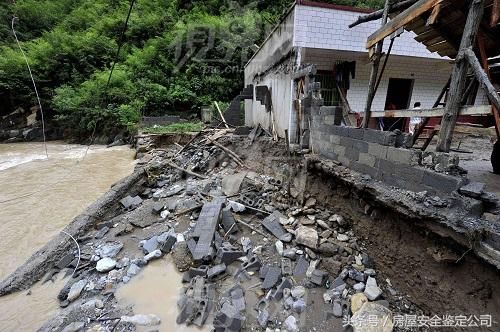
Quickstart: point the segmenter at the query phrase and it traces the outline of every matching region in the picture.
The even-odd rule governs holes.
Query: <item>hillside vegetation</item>
[[[63,127],[71,129],[76,135],[88,135],[95,127],[100,133],[113,132],[120,128],[133,128],[142,114],[150,116],[193,111],[215,100],[228,101],[242,88],[243,66],[291,2],[287,0],[235,1],[211,0],[137,0],[134,5],[122,48],[116,62],[112,78],[108,85],[110,69],[114,62],[130,3],[128,0],[18,0],[14,3],[9,0],[0,3],[0,111],[4,114],[19,107],[29,108],[36,104],[35,96],[24,60],[11,31],[11,19],[16,15],[15,28],[23,49],[28,56],[47,114],[54,117]],[[331,1],[332,2],[363,7],[380,7],[383,0]]]

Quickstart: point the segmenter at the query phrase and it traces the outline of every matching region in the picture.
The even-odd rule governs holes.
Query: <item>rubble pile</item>
[[[84,321],[87,327],[97,324],[103,328],[158,325],[161,321],[156,316],[117,308],[117,303],[112,301],[115,289],[138,275],[150,262],[171,254],[176,267],[183,275],[184,287],[178,300],[178,324],[214,327],[215,331],[235,331],[257,329],[296,331],[329,326],[331,320],[336,320],[340,327],[376,315],[388,332],[393,328],[392,310],[413,314],[418,310],[386,280],[380,276],[370,255],[351,229],[350,221],[321,204],[313,197],[307,197],[302,204],[291,196],[287,178],[278,174],[259,174],[245,167],[245,156],[237,154],[236,146],[250,145],[246,137],[230,136],[227,130],[200,134],[181,149],[152,150],[142,162],[149,164],[147,179],[142,188],[121,200],[122,214],[103,222],[87,236],[79,239],[81,253],[68,253],[48,277],[67,267],[69,272],[81,260],[73,277],[59,295],[62,308],[80,300],[92,313],[85,311]],[[133,242],[136,247],[125,244]]]

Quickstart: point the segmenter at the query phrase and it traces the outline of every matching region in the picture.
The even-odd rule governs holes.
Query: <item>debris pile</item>
[[[108,328],[130,324],[153,326],[161,323],[157,317],[118,308],[112,299],[115,290],[136,276],[152,261],[171,253],[176,268],[183,273],[182,280],[185,285],[178,300],[177,324],[203,326],[210,323],[217,331],[237,331],[254,328],[296,331],[329,326],[331,319],[351,321],[367,315],[375,315],[392,327],[392,311],[415,313],[417,309],[377,273],[375,263],[353,231],[349,220],[321,204],[313,197],[305,197],[305,202],[297,201],[290,193],[290,179],[280,173],[260,174],[245,167],[247,158],[236,153],[237,148],[251,143],[245,137],[231,136],[227,130],[200,133],[181,149],[154,150],[148,154],[147,180],[144,185],[121,200],[122,213],[96,226],[96,230],[79,239],[81,262],[73,278],[59,295],[62,307],[70,306],[75,301],[101,300],[91,308],[96,312],[84,316],[85,320]],[[52,274],[63,268],[74,266],[75,254],[70,253]],[[136,243],[131,248],[124,243]]]

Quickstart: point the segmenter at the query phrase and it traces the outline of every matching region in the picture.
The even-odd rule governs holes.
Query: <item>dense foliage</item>
[[[0,5],[0,104],[12,110],[18,107],[28,108],[36,104],[32,87],[24,60],[15,42],[11,28],[12,17],[16,15],[15,29],[32,67],[34,76],[39,86],[43,104],[66,127],[85,135],[96,126],[98,131],[104,132],[119,128],[133,127],[141,115],[161,115],[166,113],[191,111],[214,100],[228,101],[242,88],[243,66],[286,8],[290,5],[290,0],[231,1],[223,0],[136,0],[122,47],[111,79],[108,84],[109,73],[114,61],[130,2],[126,0],[18,0],[11,3],[3,1]],[[379,7],[383,0],[345,0],[331,2],[368,7]]]

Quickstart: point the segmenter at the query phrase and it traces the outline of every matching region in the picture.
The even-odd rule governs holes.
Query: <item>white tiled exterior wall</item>
[[[416,102],[421,102],[423,108],[432,107],[443,87],[446,83],[451,71],[451,66],[448,62],[422,58],[412,58],[400,56],[394,56],[389,58],[382,80],[372,105],[372,111],[383,111],[385,106],[389,78],[393,78],[414,79],[414,84],[410,107]],[[356,61],[356,68],[355,79],[351,79],[351,86],[347,93],[347,99],[353,111],[362,112],[366,103],[368,83],[371,67],[366,55],[355,52],[335,51],[330,50],[304,49],[302,60],[305,63],[313,63],[317,65],[318,70],[332,70],[335,61]]]
[[[312,48],[339,50],[361,52],[367,52],[365,46],[368,36],[380,28],[380,20],[364,23],[355,27],[350,29],[348,25],[354,22],[362,13],[334,9],[296,5],[295,12],[294,46]],[[393,55],[401,55],[415,57],[420,57],[442,59],[437,53],[432,53],[427,50],[424,45],[414,40],[415,33],[406,31],[395,40],[392,52]],[[389,42],[385,41],[385,49],[387,49]]]
[[[280,136],[284,136],[284,130],[288,128],[293,133],[294,121],[292,82],[291,73],[272,72],[260,77],[259,81],[254,81],[254,76],[266,70],[276,62],[279,56],[284,54],[294,47],[300,50],[300,64],[315,64],[319,70],[332,70],[335,61],[356,61],[356,77],[352,81],[346,97],[354,111],[362,112],[366,103],[368,83],[371,66],[365,44],[368,36],[379,28],[381,22],[377,21],[362,24],[352,29],[347,28],[349,24],[355,21],[362,13],[333,9],[296,5],[294,9],[264,43],[245,68],[245,85],[266,85],[271,88],[276,130]],[[449,59],[430,52],[424,46],[413,39],[414,34],[406,31],[395,40],[393,49],[372,106],[373,112],[384,111],[389,78],[414,79],[410,108],[416,102],[420,102],[423,108],[432,107],[451,73],[452,66]],[[271,127],[270,114],[265,111],[265,107],[254,99],[245,101],[246,124],[252,126],[260,124],[267,129]],[[480,89],[475,104],[484,104],[486,99]],[[387,49],[389,42],[383,47]]]

